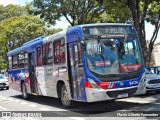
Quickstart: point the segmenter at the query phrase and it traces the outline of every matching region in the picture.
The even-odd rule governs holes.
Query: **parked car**
[[[145,69],[146,77],[146,88],[147,92],[151,91],[155,91],[160,90],[160,75],[159,74],[155,74],[150,71],[147,69]]]
[[[3,88],[1,89],[6,88],[7,91],[9,88],[9,83],[7,78],[2,74],[0,74],[0,88]]]

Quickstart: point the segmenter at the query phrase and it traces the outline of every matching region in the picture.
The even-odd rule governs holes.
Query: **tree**
[[[7,46],[6,49],[7,51],[10,50],[14,49],[21,46],[23,43],[40,36],[45,34],[45,23],[39,18],[35,16],[26,15],[28,16],[26,16],[20,16],[12,17],[1,22],[0,27],[0,35],[1,39],[5,42]]]
[[[58,0],[60,1],[54,0],[34,0],[33,4],[35,8],[35,11],[36,15],[40,15],[41,18],[44,18],[45,21],[54,25],[55,24],[55,20],[59,19],[62,16],[64,16],[70,24],[72,26],[74,26],[76,24],[82,24],[89,23],[93,22],[93,18],[98,17],[104,10],[101,0],[95,1],[97,0]]]
[[[160,0],[128,0],[128,5],[132,14],[133,19],[135,28],[136,28],[140,38],[142,49],[145,61],[146,66],[150,65],[151,57],[154,43],[157,37],[158,32],[160,27]],[[151,40],[150,39],[148,50],[147,48],[146,39],[145,22],[146,20],[151,23],[151,24],[155,26],[155,31],[154,29],[153,34]]]
[[[46,30],[46,35],[51,35],[59,32],[63,30],[61,29],[57,29],[51,28]]]
[[[151,60],[151,56],[153,48],[154,43],[157,38],[158,33],[160,25],[160,0],[118,0],[120,1],[112,0],[107,0],[103,2],[106,12],[107,16],[111,16],[110,17],[113,22],[122,22],[133,21],[133,23],[138,33],[140,39],[141,45],[142,50],[145,62],[145,65],[150,65]],[[155,29],[151,38],[149,41],[149,46],[147,46],[146,39],[145,21],[149,22],[150,23],[155,26]]]
[[[44,21],[38,17],[33,15],[33,11],[30,3],[25,6],[21,6],[15,5],[9,4],[11,5],[5,6],[0,5],[0,46],[0,69],[2,69],[6,68],[7,64],[6,65],[7,57],[7,52],[11,50],[21,46],[24,43],[35,38],[39,37],[43,35],[50,35],[55,33],[61,31],[61,29],[48,29]]]
[[[4,22],[0,22],[0,48],[2,59],[3,59],[3,63],[7,63],[4,61],[8,61],[6,60],[7,56],[7,52],[18,47],[20,47],[23,43],[38,37],[44,35],[46,33],[45,24],[43,21],[43,20],[38,17],[29,15],[24,15],[26,16],[18,16],[9,18],[5,20],[2,21]]]
[[[150,40],[148,48],[149,52],[148,59],[149,65],[151,64],[152,56],[153,46],[157,38],[158,32],[159,34],[160,24],[160,0],[159,2],[153,1],[148,10],[148,15],[146,17],[146,21],[152,24],[152,26],[153,24],[155,28],[154,29],[153,34]]]
[[[2,21],[11,17],[25,15],[29,14],[28,13],[28,12],[25,6],[22,6],[10,4],[6,6],[0,5],[0,21]]]
[[[105,8],[105,14],[103,16],[104,21],[106,19],[107,21],[105,22],[118,22],[123,23],[132,21],[132,16],[130,11],[125,1],[126,0],[117,0],[119,1],[113,0],[107,0],[103,1],[103,4]]]

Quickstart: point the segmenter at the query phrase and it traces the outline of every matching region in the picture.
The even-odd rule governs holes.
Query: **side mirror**
[[[84,52],[86,51],[86,43],[83,41],[79,42],[81,43],[81,51]]]

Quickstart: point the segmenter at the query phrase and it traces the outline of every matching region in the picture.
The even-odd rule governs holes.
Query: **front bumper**
[[[85,89],[86,91],[87,102],[91,102],[102,101],[114,99],[120,98],[119,95],[123,95],[120,97],[126,97],[136,95],[145,94],[146,92],[146,84],[144,81],[144,83],[137,86],[135,86],[124,88],[114,89],[110,89],[104,90],[106,89],[101,89],[87,88]],[[125,94],[127,95],[129,96],[125,96]]]
[[[9,87],[9,84],[7,83],[0,83],[0,88],[4,88]]]
[[[157,84],[147,84],[146,86],[146,90],[149,91],[156,90],[160,90],[160,84],[159,83]]]

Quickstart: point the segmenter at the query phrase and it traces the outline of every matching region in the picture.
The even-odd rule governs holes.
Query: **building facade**
[[[154,45],[152,53],[153,59],[152,57],[153,61],[153,65],[156,66],[160,66],[160,43],[158,43]]]

